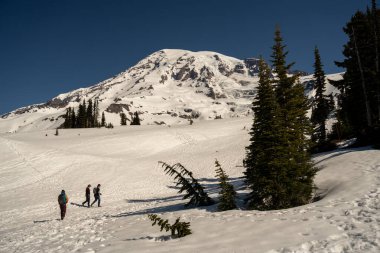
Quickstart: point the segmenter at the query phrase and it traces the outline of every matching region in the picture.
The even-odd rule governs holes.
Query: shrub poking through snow
[[[219,185],[221,189],[219,193],[220,195],[218,209],[220,211],[224,211],[234,209],[236,208],[235,199],[236,193],[234,189],[233,185],[228,182],[228,176],[224,171],[221,166],[217,159],[215,162],[216,171],[216,175],[219,179]]]
[[[173,225],[170,225],[168,220],[165,220],[155,214],[149,214],[148,216],[151,221],[153,221],[152,226],[156,225],[160,226],[160,231],[166,230],[164,231],[171,231],[171,236],[177,238],[184,237],[184,236],[192,234],[190,227],[190,222],[180,222],[180,218],[178,217]]]
[[[172,236],[183,237],[187,235],[192,234],[190,227],[190,222],[180,222],[180,218],[178,217],[175,222],[171,227],[171,232]]]
[[[156,225],[160,226],[160,231],[163,231],[165,228],[165,231],[169,231],[171,227],[171,226],[168,221],[163,219],[157,215],[155,214],[149,214],[148,216],[151,221],[153,221],[152,226]]]
[[[187,192],[182,199],[186,199],[190,198],[190,201],[184,206],[187,207],[191,205],[196,206],[206,206],[214,204],[214,202],[208,195],[198,181],[193,177],[192,172],[188,171],[184,166],[179,163],[172,165],[160,161],[159,164],[161,164],[167,174],[175,177],[173,178],[177,181],[176,186],[180,186],[178,193]]]

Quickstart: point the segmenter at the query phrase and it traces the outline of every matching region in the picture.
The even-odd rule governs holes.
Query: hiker
[[[88,204],[88,208],[90,208],[90,189],[91,185],[89,184],[86,188],[85,195],[86,199],[82,204],[82,206],[84,206],[86,202]]]
[[[97,200],[98,202],[98,207],[100,207],[100,200],[101,202],[100,197],[101,193],[100,192],[100,186],[102,185],[98,184],[96,188],[93,189],[94,196],[95,200],[94,201],[91,205],[92,206]]]
[[[58,202],[60,206],[61,216],[61,220],[63,220],[65,216],[66,212],[66,205],[68,202],[68,197],[65,192],[66,191],[62,190],[60,195],[58,197]]]

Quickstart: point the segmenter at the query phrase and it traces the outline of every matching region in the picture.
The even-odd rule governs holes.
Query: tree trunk
[[[376,72],[375,79],[376,91],[377,101],[378,119],[377,119],[380,123],[380,74],[379,67],[380,69],[379,58],[379,51],[378,30],[377,8],[375,0],[373,0],[372,3],[372,8],[373,22],[374,28],[373,26],[374,31],[374,35],[375,53],[375,60]]]
[[[366,111],[366,115],[367,123],[368,127],[372,127],[372,122],[370,106],[367,95],[366,85],[365,82],[363,69],[361,63],[359,52],[356,41],[355,32],[354,34],[354,29],[352,26],[352,33],[354,42],[355,50],[357,58],[359,68],[361,77],[361,83],[363,91],[365,102]]]

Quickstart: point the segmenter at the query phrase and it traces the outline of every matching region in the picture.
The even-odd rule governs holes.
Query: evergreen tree
[[[101,127],[105,127],[106,125],[106,121],[104,112],[102,112],[101,125]]]
[[[326,145],[326,121],[333,108],[331,107],[331,103],[328,96],[324,94],[326,90],[325,87],[325,75],[318,48],[315,46],[314,57],[315,55],[314,72],[314,81],[315,97],[313,102],[312,109],[311,121],[314,126],[314,131],[312,137],[313,141],[317,142],[318,149],[322,149],[322,145]]]
[[[373,91],[375,95],[375,107],[378,107],[374,110],[377,111],[377,115],[375,115],[375,119],[377,119],[376,123],[375,128],[380,128],[380,44],[379,38],[380,34],[379,16],[379,12],[378,12],[376,0],[372,0],[372,9],[367,11],[372,32],[372,37],[374,42],[373,45],[373,49],[375,57],[375,66],[371,73],[373,77],[375,87]],[[378,129],[378,134],[380,135],[380,129]],[[378,140],[380,145],[380,136],[378,136],[379,138]]]
[[[379,53],[380,49],[379,36],[379,28],[378,21],[380,13],[376,6],[376,1],[372,1],[372,8],[365,13],[358,10],[342,30],[347,34],[349,41],[344,45],[343,54],[346,58],[341,62],[336,62],[336,65],[346,70],[343,76],[343,80],[332,82],[340,91],[339,101],[339,108],[337,116],[340,124],[350,131],[345,137],[357,136],[362,145],[366,145],[380,140],[380,87],[379,64]]]
[[[83,113],[82,115],[83,109],[82,104],[79,104],[76,115],[77,115],[76,120],[76,128],[81,128],[82,123]]]
[[[287,75],[291,66],[286,64],[286,52],[279,29],[276,29],[272,58],[275,79],[271,81],[275,87],[274,95],[270,80],[269,68],[261,61],[259,74],[260,80],[255,102],[252,104],[255,117],[251,132],[251,144],[246,148],[247,152],[245,162],[247,182],[252,191],[248,197],[249,207],[262,210],[288,208],[308,203],[311,199],[313,188],[313,178],[316,171],[311,162],[310,154],[306,151],[310,149],[310,142],[307,138],[310,133],[310,123],[306,115],[308,108],[308,103],[304,93],[304,88],[295,75],[291,76]]]
[[[184,236],[192,234],[190,227],[190,222],[180,222],[180,218],[178,217],[173,225],[171,225],[170,231],[171,229],[171,234],[172,236],[180,238],[180,237],[184,237]]]
[[[274,71],[276,75],[276,82],[273,83],[276,85],[276,94],[277,100],[281,108],[284,108],[284,110],[288,110],[284,106],[288,106],[288,102],[290,99],[291,93],[291,89],[293,85],[296,81],[298,77],[296,75],[288,76],[288,71],[289,73],[291,66],[295,64],[293,63],[286,65],[286,57],[288,53],[287,51],[284,51],[285,47],[283,44],[283,40],[281,36],[281,32],[277,26],[275,33],[275,43],[272,48],[272,60]]]
[[[65,128],[71,128],[71,109],[70,107],[66,109],[65,120],[63,126]]]
[[[127,125],[127,117],[125,113],[123,111],[121,114],[120,112],[120,117],[121,119],[120,124],[123,125]]]
[[[252,109],[254,113],[254,119],[250,134],[250,144],[246,149],[246,157],[244,160],[245,174],[247,183],[251,190],[248,199],[247,198],[249,207],[261,210],[272,209],[277,208],[277,204],[283,196],[281,194],[281,187],[278,185],[282,182],[278,178],[283,168],[277,160],[282,156],[281,142],[279,117],[280,113],[274,90],[271,83],[271,72],[269,68],[261,58],[259,65],[259,84],[257,88],[257,92],[254,100],[252,104]]]
[[[204,190],[204,189],[194,177],[193,178],[192,172],[188,171],[184,166],[179,163],[177,163],[172,166],[164,162],[159,161],[159,165],[160,163],[167,175],[173,176],[174,174],[174,179],[177,180],[176,186],[181,186],[178,193],[186,192],[183,198],[184,199],[190,198],[190,201],[184,206],[186,207],[191,205],[196,206],[206,206],[214,204],[214,202],[208,195]]]
[[[99,102],[97,98],[94,103],[93,118],[93,123],[94,127],[100,127],[101,123],[100,125],[98,118],[99,118]]]
[[[139,115],[136,111],[134,114],[134,116],[132,116],[131,123],[131,125],[141,125],[139,117]]]
[[[94,123],[93,116],[93,104],[91,99],[89,99],[87,108],[86,113],[86,123],[87,127],[91,128],[94,127],[93,121]]]
[[[162,219],[162,218],[155,214],[149,214],[148,217],[152,222],[153,220],[152,226],[156,225],[160,226],[160,231],[164,230],[165,228],[165,231],[169,231],[170,229],[172,237],[174,237],[178,238],[183,237],[192,233],[190,229],[190,222],[180,222],[180,218],[177,218],[174,224],[170,225],[169,221],[167,220]]]
[[[73,122],[73,117],[74,109],[70,107],[68,109],[68,117],[67,121],[68,120],[67,124],[67,128],[72,128]]]
[[[71,128],[77,128],[77,119],[74,108],[72,108],[71,113]]]
[[[233,185],[228,182],[229,179],[227,174],[225,173],[217,159],[215,162],[216,170],[216,175],[219,179],[220,183],[219,184],[221,190],[219,191],[220,199],[219,197],[220,202],[218,206],[218,210],[220,211],[224,211],[234,209],[236,208],[235,199],[236,193],[234,189]]]
[[[287,65],[286,60],[287,51],[284,51],[285,47],[282,43],[282,37],[278,28],[275,34],[275,44],[273,48],[272,60],[274,67],[277,100],[280,108],[279,120],[280,126],[280,132],[279,149],[281,154],[277,160],[279,167],[282,167],[280,177],[279,190],[282,196],[277,204],[277,208],[286,208],[306,204],[311,200],[313,188],[313,180],[316,170],[312,164],[309,152],[311,142],[306,138],[311,135],[311,125],[309,120],[306,115],[309,107],[308,101],[304,94],[304,88],[298,79],[298,75],[288,76],[287,73],[293,64]]]
[[[77,115],[77,127],[80,128],[86,128],[87,126],[86,107],[86,103],[84,99],[82,104],[79,104]]]
[[[86,102],[84,98],[82,105],[82,111],[81,126],[83,128],[87,128],[87,111]]]

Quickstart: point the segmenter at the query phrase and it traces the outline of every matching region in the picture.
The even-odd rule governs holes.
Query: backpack
[[[59,204],[63,205],[67,203],[67,199],[66,194],[60,194],[59,197]]]
[[[93,194],[96,195],[97,195],[98,191],[97,192],[97,188],[93,188]]]

